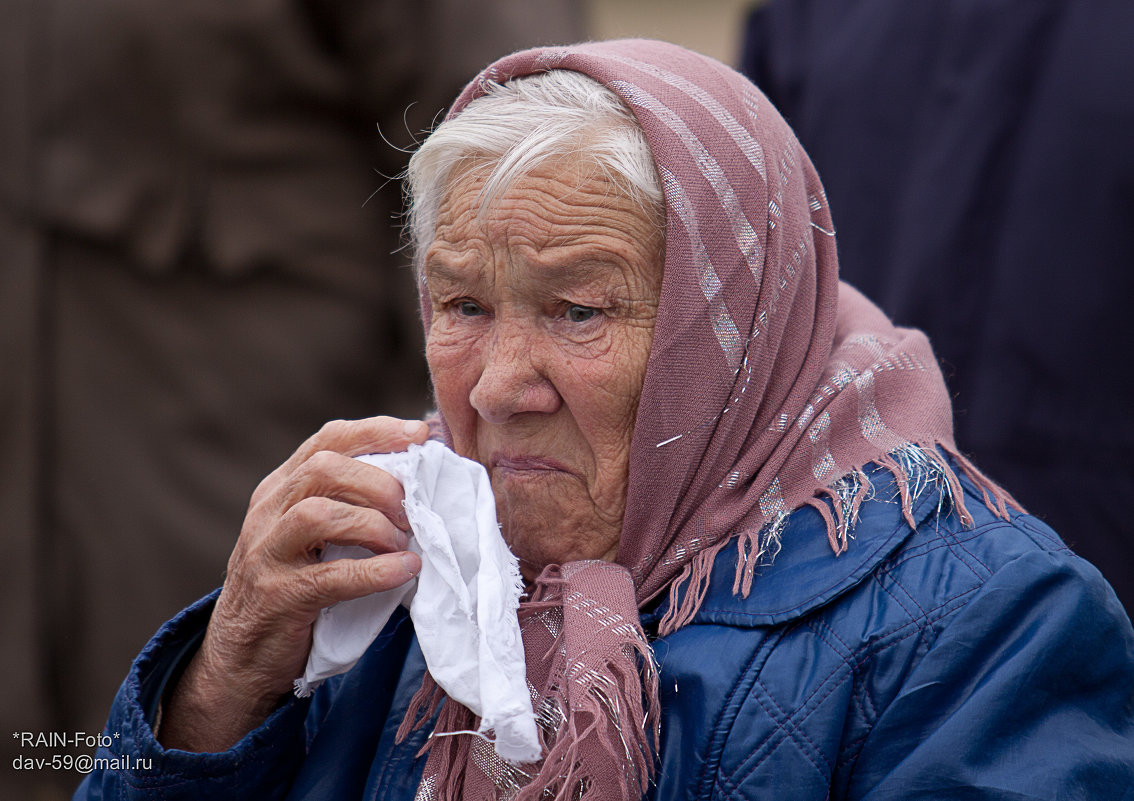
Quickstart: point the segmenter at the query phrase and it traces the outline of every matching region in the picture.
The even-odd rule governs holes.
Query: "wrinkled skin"
[[[556,162],[520,179],[478,216],[480,179],[473,168],[456,181],[439,210],[435,240],[428,249],[423,267],[432,311],[426,350],[438,404],[451,430],[456,451],[487,466],[504,535],[529,581],[550,563],[615,557],[624,514],[631,438],[653,332],[662,273],[663,236],[634,203],[606,180],[580,170],[576,160]]]
[[[478,178],[468,172],[456,181],[441,208],[435,239],[424,262],[433,319],[427,334],[427,354],[439,404],[453,434],[456,451],[488,467],[504,534],[530,581],[547,564],[587,558],[611,560],[616,554],[625,503],[630,441],[652,336],[661,279],[663,236],[630,201],[604,180],[584,173],[568,160],[520,179],[481,218],[477,215]],[[420,558],[408,551],[402,486],[385,471],[349,458],[363,453],[400,451],[427,438],[424,423],[381,418],[329,423],[259,486],[253,497],[202,645],[167,701],[158,735],[165,747],[196,751],[224,751],[265,720],[305,667],[314,621],[322,607],[403,585],[421,571]],[[319,562],[325,544],[361,545],[376,554],[369,559]]]

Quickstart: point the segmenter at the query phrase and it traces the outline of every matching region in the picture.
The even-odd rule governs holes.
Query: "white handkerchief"
[[[480,734],[495,731],[495,750],[504,759],[515,764],[538,761],[541,753],[526,677],[525,657],[516,612],[523,586],[517,561],[502,538],[496,518],[494,497],[486,471],[479,463],[463,458],[434,440],[422,446],[410,445],[408,452],[362,456],[358,459],[389,472],[404,485],[406,513],[413,532],[409,548],[422,556],[420,575],[402,587],[324,608],[314,626],[312,647],[304,676],[295,682],[297,695],[308,695],[323,679],[348,671],[376,638],[398,605],[406,603],[431,676],[449,696],[481,717]],[[361,547],[328,545],[322,559],[371,557],[373,553]]]

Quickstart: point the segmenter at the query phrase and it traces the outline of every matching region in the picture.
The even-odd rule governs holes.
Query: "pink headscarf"
[[[638,618],[639,607],[668,591],[671,605],[660,627],[662,636],[690,622],[704,597],[714,557],[731,541],[741,550],[733,591],[747,594],[759,555],[776,545],[776,535],[790,511],[811,504],[825,517],[834,554],[841,553],[869,484],[860,471],[868,462],[886,464],[897,477],[910,526],[908,475],[901,462],[912,453],[933,463],[946,477],[961,519],[969,521],[955,475],[936,449],[943,448],[985,490],[987,503],[1004,516],[1010,499],[955,452],[949,397],[928,341],[920,331],[897,328],[855,289],[839,283],[833,225],[819,177],[785,121],[757,88],[726,65],[681,48],[657,41],[625,40],[519,52],[493,63],[468,85],[449,114],[456,117],[486,84],[555,69],[579,71],[613,90],[634,113],[653,152],[666,200],[666,255],[657,321],[633,437],[627,503],[616,564],[574,563],[547,569],[520,613],[529,675],[546,744],[544,761],[521,772],[494,758],[489,745],[466,735],[434,739],[420,798],[537,798],[547,789],[557,798],[636,798],[649,787],[657,743],[656,674]],[[474,729],[468,711],[449,701],[443,709],[437,732]],[[404,735],[438,694],[428,680],[402,727]]]

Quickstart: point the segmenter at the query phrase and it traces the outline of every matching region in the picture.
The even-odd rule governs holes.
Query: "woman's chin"
[[[521,572],[526,582],[532,583],[548,565],[557,565],[575,561],[588,560],[613,561],[617,553],[617,533],[595,528],[594,522],[573,521],[559,509],[533,510],[528,514],[512,518],[502,525],[505,540],[518,559]]]
[[[496,501],[498,519],[504,538],[519,560],[523,577],[531,583],[547,565],[594,559],[613,561],[621,528],[606,521],[599,513],[584,483],[576,475],[562,471],[541,469],[531,470],[498,469],[492,471],[492,484]]]

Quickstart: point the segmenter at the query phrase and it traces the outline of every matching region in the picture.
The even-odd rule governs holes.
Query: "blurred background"
[[[1129,304],[1134,295],[1134,6],[1126,0],[935,0],[769,0],[195,0],[0,0],[0,530],[1,720],[13,733],[97,732],[130,662],[161,623],[219,584],[253,487],[326,419],[384,413],[418,417],[429,403],[414,293],[398,234],[399,173],[409,147],[482,65],[523,46],[626,36],[665,38],[743,68],[787,115],[825,179],[839,236],[843,276],[868,291],[900,324],[925,327],[938,350],[956,403],[959,446],[1105,572],[1127,603],[1133,602],[1134,423],[1126,365],[1134,342]],[[4,736],[0,798],[52,801],[68,797],[81,777],[61,771],[14,769],[13,759],[81,751],[28,747]]]

